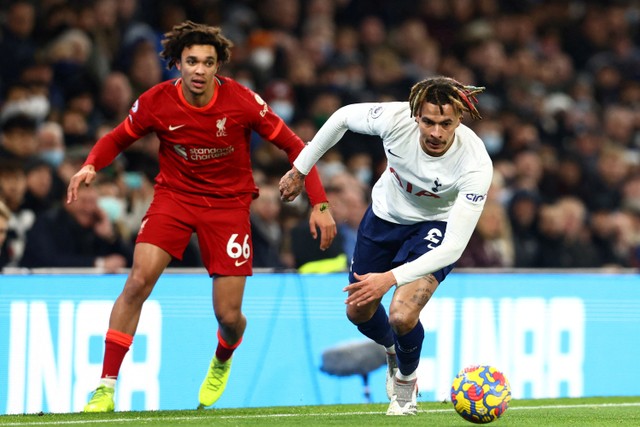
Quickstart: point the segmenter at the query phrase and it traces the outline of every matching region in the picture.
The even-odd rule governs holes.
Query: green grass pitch
[[[473,425],[457,415],[450,402],[418,402],[418,416],[410,417],[389,417],[385,416],[386,404],[337,405],[222,409],[170,411],[118,412],[106,414],[33,414],[0,416],[0,426],[73,426],[80,425],[109,426],[308,426],[469,426]],[[624,426],[640,426],[640,397],[605,397],[601,398],[513,400],[505,414],[498,420],[489,424],[492,426],[567,426],[582,427],[619,425]]]

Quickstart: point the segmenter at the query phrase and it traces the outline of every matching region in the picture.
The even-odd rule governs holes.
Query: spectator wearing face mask
[[[47,211],[40,215],[27,235],[27,242],[21,265],[28,268],[51,267],[96,267],[107,273],[114,273],[132,264],[132,248],[121,238],[106,212],[100,208],[98,192],[94,187],[80,186],[77,203],[69,204],[64,203]]]

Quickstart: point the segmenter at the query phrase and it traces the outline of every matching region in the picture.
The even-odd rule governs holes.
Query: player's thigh
[[[211,276],[248,276],[252,274],[252,267],[253,251],[248,207],[237,207],[239,208],[216,209],[200,209],[196,230],[203,264]]]
[[[402,234],[398,233],[399,227],[395,225],[376,217],[371,208],[369,207],[360,224],[349,273],[349,282],[353,283],[357,281],[353,273],[364,274],[375,272],[383,272],[392,268],[392,262],[400,245],[401,245],[405,238]]]
[[[163,210],[155,209],[153,204],[148,212],[142,220],[141,227],[136,239],[136,245],[143,243],[153,245],[165,251],[172,257],[178,259],[182,259],[184,251],[189,242],[194,230],[193,226],[190,225],[191,215],[188,211],[183,209],[179,204],[175,204],[171,207],[168,207]],[[135,262],[135,253],[134,255],[134,264]]]
[[[125,286],[132,287],[136,287],[153,288],[159,277],[171,261],[172,257],[167,251],[155,245],[148,243],[137,243],[134,250],[133,263],[128,279]]]

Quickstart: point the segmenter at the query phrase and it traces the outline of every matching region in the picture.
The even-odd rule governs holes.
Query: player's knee
[[[220,310],[215,313],[217,322],[221,328],[228,329],[236,329],[238,325],[246,323],[246,319],[241,310],[239,309],[230,309],[226,309]]]
[[[127,279],[122,295],[126,302],[131,304],[136,303],[142,304],[146,300],[154,286],[154,282],[141,275],[131,274]]]
[[[400,336],[404,335],[413,329],[415,325],[415,319],[405,313],[401,312],[392,312],[389,316],[389,322],[391,327],[396,334]]]
[[[353,306],[349,305],[346,310],[346,314],[348,319],[352,324],[357,325],[361,324],[369,320],[374,315],[375,309],[371,309],[367,307],[357,306]]]

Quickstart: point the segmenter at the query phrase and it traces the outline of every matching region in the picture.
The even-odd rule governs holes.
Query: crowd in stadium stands
[[[309,141],[326,118],[344,103],[404,100],[414,82],[430,76],[445,75],[487,89],[479,98],[480,121],[465,121],[484,141],[495,165],[494,180],[482,218],[457,267],[573,268],[610,267],[634,268],[640,266],[640,2],[629,0],[393,0],[83,0],[0,0],[0,200],[10,212],[4,243],[0,251],[0,267],[97,266],[111,272],[130,265],[131,246],[153,193],[153,179],[157,171],[157,141],[154,135],[137,142],[104,171],[83,204],[70,210],[63,202],[70,175],[77,171],[96,139],[124,119],[138,95],[158,82],[176,77],[175,70],[169,71],[158,55],[162,35],[185,18],[220,27],[235,44],[231,61],[220,71],[259,93],[302,139]],[[340,231],[333,248],[319,255],[309,252],[313,246],[297,240],[296,229],[307,223],[308,205],[302,198],[291,204],[279,203],[278,180],[290,167],[282,153],[255,137],[252,145],[255,179],[263,194],[252,206],[256,267],[297,268],[311,259],[341,255],[346,269],[359,219],[367,205],[370,187],[386,165],[379,140],[347,133],[344,141],[327,153],[318,165]],[[201,266],[195,240],[178,266]]]

